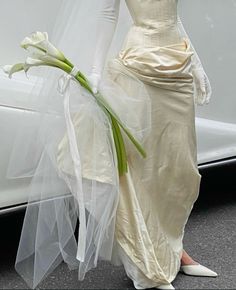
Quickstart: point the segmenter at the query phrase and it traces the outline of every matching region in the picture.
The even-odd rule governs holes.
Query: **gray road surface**
[[[186,276],[180,272],[172,283],[176,289],[236,289],[236,166],[230,166],[201,171],[202,176],[202,180],[199,198],[195,204],[189,220],[186,227],[184,241],[185,249],[199,262],[215,271],[220,275],[216,278]],[[85,280],[81,282],[77,282],[77,275],[76,271],[69,271],[65,263],[62,264],[45,280],[39,285],[38,289],[134,289],[132,281],[126,275],[123,267],[115,267],[105,262],[100,262],[98,268],[91,270],[86,276]],[[14,270],[14,262],[23,219],[24,212],[20,212],[15,214],[0,217],[0,227],[1,231],[0,248],[0,289],[27,289],[27,286]]]

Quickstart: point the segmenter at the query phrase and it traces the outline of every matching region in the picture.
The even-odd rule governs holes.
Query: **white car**
[[[235,13],[236,9],[234,1],[214,0],[200,0],[196,1],[180,0],[180,13],[185,27],[201,59],[212,85],[213,93],[210,104],[196,107],[196,124],[198,148],[198,159],[199,169],[207,167],[236,161],[236,75],[235,71],[236,65],[236,35],[234,31],[236,24]],[[22,116],[22,110],[29,113],[24,115],[32,124],[35,112],[31,108],[27,95],[34,83],[36,77],[32,76],[29,81],[22,73],[15,74],[11,81],[0,70],[0,136],[1,140],[0,153],[0,212],[4,213],[25,207],[27,199],[27,188],[31,179],[6,179],[6,170],[12,145],[16,134],[17,122]],[[0,30],[1,42],[0,65],[15,63],[24,56],[19,46],[20,41],[31,32],[37,30],[51,32],[53,25],[61,0],[37,0],[33,1],[19,0],[1,0],[0,7]]]

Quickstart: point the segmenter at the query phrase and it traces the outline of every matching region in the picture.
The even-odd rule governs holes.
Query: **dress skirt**
[[[119,57],[111,61],[108,67],[112,79],[128,90],[130,89],[125,73],[127,70],[142,80],[151,99],[151,130],[144,143],[144,147],[148,156],[144,159],[133,150],[130,142],[126,139],[129,167],[128,173],[120,178],[120,197],[116,217],[115,244],[113,254],[114,264],[122,263],[128,276],[134,281],[136,288],[148,288],[173,282],[179,270],[183,247],[183,240],[184,230],[195,201],[198,197],[201,178],[198,170],[197,159],[197,149],[195,125],[195,111],[193,93],[193,81],[191,71],[191,53],[187,38],[181,43],[163,47],[149,48],[135,48],[120,52]],[[124,75],[115,74],[113,69],[116,65],[123,67]]]
[[[111,262],[115,265],[124,265],[127,274],[133,281],[136,288],[148,288],[173,282],[180,268],[183,242],[184,229],[194,204],[198,196],[201,177],[198,170],[197,159],[197,145],[196,141],[193,79],[191,68],[193,54],[188,38],[183,38],[182,42],[164,46],[134,46],[121,49],[119,54],[108,62],[105,68],[106,77],[124,92],[128,96],[134,96],[132,105],[125,103],[121,96],[116,101],[116,96],[111,96],[110,100],[122,114],[122,119],[130,120],[132,114],[133,126],[138,128],[147,126],[143,123],[150,117],[150,130],[146,132],[142,143],[147,155],[145,159],[138,152],[125,134],[123,136],[127,152],[128,166],[128,172],[119,178],[119,194],[115,216],[114,239]],[[99,145],[97,147],[100,153],[95,155],[97,159],[96,163],[100,172],[95,178],[109,183],[112,168],[102,149],[104,142],[104,138],[100,133],[99,128],[93,129],[96,123],[89,129],[87,121],[86,129],[78,128],[79,140],[83,140],[89,134],[94,138],[87,142],[83,149],[83,175],[92,178],[90,172],[92,160],[89,145],[96,141]],[[57,161],[61,171],[69,171],[72,163],[65,163],[65,153],[68,147],[65,138],[59,143]],[[145,103],[140,108],[135,102],[135,96],[142,96],[145,92],[149,96],[150,106],[149,117],[141,113]],[[141,83],[137,86],[131,83],[132,76]],[[109,193],[102,198],[105,206],[110,195]],[[101,209],[96,219],[98,223],[103,213]],[[97,203],[102,202],[98,197]]]

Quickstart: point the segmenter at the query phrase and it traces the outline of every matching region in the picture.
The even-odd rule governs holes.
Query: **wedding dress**
[[[129,85],[129,80],[125,77],[126,71],[130,72],[143,81],[151,99],[151,120],[152,128],[144,144],[148,157],[144,160],[137,155],[128,144],[129,169],[128,173],[120,178],[120,198],[117,210],[115,235],[118,254],[129,277],[141,288],[149,288],[172,282],[179,271],[183,246],[182,242],[185,226],[194,203],[198,196],[201,177],[198,171],[193,90],[193,77],[191,71],[191,57],[193,53],[187,39],[182,39],[177,24],[177,1],[173,0],[154,1],[137,1],[127,0],[126,2],[134,22],[127,35],[121,50],[116,58],[110,61],[107,68],[112,79],[131,94],[136,94]],[[117,74],[115,69],[117,65],[124,72],[124,76]]]
[[[58,74],[53,75],[47,70],[47,84],[40,93],[40,101],[48,106],[38,106],[42,115],[38,120],[38,130],[33,138],[35,130],[31,133],[28,143],[35,142],[35,151],[24,166],[25,171],[15,168],[15,160],[20,159],[19,154],[15,153],[7,176],[25,178],[32,177],[29,199],[16,260],[16,270],[33,289],[63,261],[67,263],[70,269],[79,269],[78,276],[82,280],[88,270],[96,266],[98,259],[110,260],[114,265],[124,265],[127,274],[134,282],[137,288],[148,288],[172,282],[178,273],[183,246],[182,242],[186,223],[199,193],[201,176],[198,171],[195,123],[195,101],[202,102],[202,98],[194,97],[194,69],[203,72],[198,61],[193,61],[197,56],[189,39],[181,35],[178,24],[177,0],[125,0],[126,5],[133,21],[117,54],[108,61],[103,71],[99,89],[131,131],[144,147],[147,154],[146,158],[142,157],[124,134],[124,138],[128,160],[128,172],[122,176],[118,176],[114,145],[111,137],[112,131],[106,116],[100,111],[96,103],[85,91],[72,81],[59,88],[60,96],[64,96],[64,108],[58,93],[52,90],[57,86]],[[203,73],[201,82],[207,86],[204,102],[208,102],[211,91],[208,77]],[[115,15],[119,6],[115,0],[105,0]],[[74,234],[78,220],[80,220],[78,242]],[[22,146],[22,157],[32,151]],[[80,6],[76,11],[78,19],[82,14],[83,10]],[[109,21],[118,20],[107,15]],[[79,46],[88,46],[84,40]],[[104,57],[109,53],[104,49]],[[21,139],[22,144],[27,141]]]

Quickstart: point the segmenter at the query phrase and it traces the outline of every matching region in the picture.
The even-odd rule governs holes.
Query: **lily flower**
[[[39,66],[43,65],[50,66],[62,69],[63,70],[68,73],[71,71],[71,67],[67,64],[64,62],[49,55],[36,54],[32,54],[32,55],[26,58],[25,63],[25,67],[28,69],[35,66]]]
[[[10,65],[6,65],[2,67],[3,71],[7,74],[8,74],[8,77],[11,78],[12,78],[12,74],[16,72],[18,72],[22,70],[25,70],[23,71],[27,72],[27,70],[24,63],[16,63],[18,64]]]
[[[37,32],[34,32],[30,35],[24,38],[22,42],[21,43],[21,47],[27,50],[29,50],[32,48],[36,49],[37,52],[42,54],[42,53],[63,61],[67,60],[66,59],[63,53],[58,49],[48,40],[48,36],[47,32],[41,32],[35,31]]]

